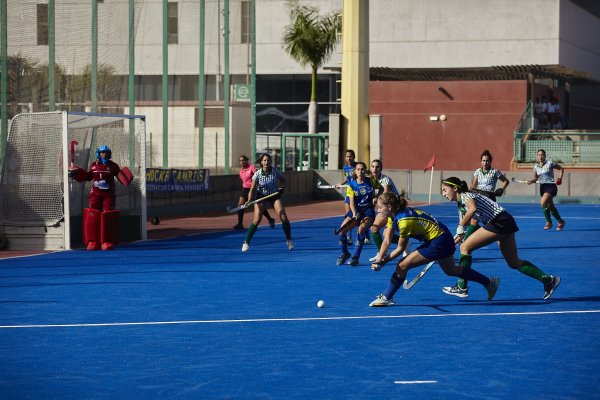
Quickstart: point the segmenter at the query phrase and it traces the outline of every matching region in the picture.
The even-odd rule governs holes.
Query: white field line
[[[395,384],[426,384],[437,383],[437,381],[433,380],[417,380],[415,381],[394,381]]]
[[[565,311],[531,312],[480,313],[437,314],[395,315],[353,316],[326,317],[284,318],[231,319],[219,320],[191,320],[169,321],[122,322],[92,323],[58,324],[35,324],[13,325],[0,325],[0,329],[20,329],[43,328],[65,328],[88,327],[106,327],[139,326],[176,325],[212,324],[264,323],[279,322],[325,321],[362,320],[393,319],[436,318],[477,317],[527,316],[539,316],[569,314],[593,314],[600,313],[600,310],[569,310]]]

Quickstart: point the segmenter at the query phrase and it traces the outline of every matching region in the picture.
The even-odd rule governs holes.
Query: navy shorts
[[[248,199],[250,188],[242,188],[242,190],[240,194],[240,197],[246,200]]]
[[[546,193],[549,193],[554,198],[557,194],[557,185],[553,183],[545,183],[540,185],[540,196],[542,196]]]
[[[430,260],[437,260],[445,258],[454,254],[455,250],[455,245],[453,237],[450,232],[446,229],[444,229],[444,233],[440,236],[430,241],[425,242],[419,246],[416,250],[424,257]]]
[[[504,211],[499,214],[487,224],[482,228],[488,231],[499,234],[511,234],[520,231],[513,217],[508,212]]]
[[[362,218],[369,217],[373,218],[374,219],[376,215],[374,208],[370,207],[369,208],[361,209],[358,210],[358,214],[362,216]],[[345,216],[347,217],[352,217],[352,212],[351,210],[346,213]]]
[[[278,194],[274,196],[266,199],[261,203],[266,204],[271,204],[271,206],[273,206],[275,201],[280,199],[281,198],[281,194]],[[257,193],[257,199],[255,200],[258,200],[264,197],[268,196],[269,195],[264,195]]]

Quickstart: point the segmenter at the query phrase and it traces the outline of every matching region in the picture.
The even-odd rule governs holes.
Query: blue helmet
[[[106,164],[111,157],[112,153],[110,148],[106,145],[103,145],[96,149],[96,158],[104,164]],[[102,153],[103,152],[107,154],[106,158],[101,158],[100,153]]]

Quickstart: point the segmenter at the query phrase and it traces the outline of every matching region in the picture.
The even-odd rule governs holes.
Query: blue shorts
[[[369,208],[361,209],[358,210],[358,214],[362,216],[362,218],[369,217],[373,218],[374,219],[376,215],[374,208],[370,207]],[[347,211],[349,212],[344,215],[347,217],[352,217],[352,211]]]
[[[455,245],[453,237],[448,230],[444,230],[444,233],[440,236],[430,241],[425,242],[419,246],[416,250],[424,257],[430,260],[438,260],[453,255],[455,251]]]
[[[346,204],[350,204],[350,198],[349,196],[345,196],[345,202]]]

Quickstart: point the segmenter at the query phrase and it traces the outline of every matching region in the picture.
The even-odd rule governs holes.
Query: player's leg
[[[262,214],[264,210],[264,205],[261,203],[255,203],[254,206],[253,222],[250,225],[247,230],[246,236],[242,246],[242,252],[248,251],[250,242],[256,231],[259,223],[262,218]]]
[[[514,234],[504,236],[499,242],[500,249],[509,267],[537,280],[544,285],[544,299],[549,298],[560,283],[560,278],[552,275],[548,274],[532,263],[526,260],[521,260],[518,256],[518,251]]]
[[[242,230],[244,229],[243,224],[243,220],[245,209],[243,209],[238,211],[237,215],[238,219],[238,223],[232,228],[238,230]],[[249,192],[249,188],[243,188],[239,198],[238,201],[238,207],[242,206],[246,201],[247,201]]]
[[[543,230],[549,230],[552,226],[551,213],[549,204],[552,198],[551,194],[547,192],[543,192],[541,195],[540,203],[546,223]],[[546,185],[541,185],[540,190],[543,191]]]
[[[411,269],[427,263],[431,261],[425,257],[417,250],[412,252],[407,256],[402,258],[397,264],[395,271],[393,272],[387,287],[383,293],[379,295],[376,299],[368,305],[372,307],[382,307],[395,305],[393,297],[402,285],[406,278],[407,272]]]
[[[288,248],[291,251],[294,247],[292,241],[291,229],[291,225],[286,213],[285,208],[280,198],[276,196],[276,200],[273,201],[273,207],[276,213],[279,217],[281,221],[283,230],[285,235]]]
[[[348,243],[345,231],[341,230],[338,234],[338,241],[341,249],[341,253],[336,262],[336,265],[342,265],[352,256],[348,250]],[[348,212],[345,217],[340,227],[344,226],[352,221],[351,212]]]
[[[553,200],[554,196],[550,196],[548,203],[548,207],[550,211],[550,212],[554,217],[558,223],[557,230],[560,231],[564,228],[565,222],[561,217],[555,205]]]
[[[371,224],[373,223],[373,216],[374,212],[368,212],[367,210],[366,214],[367,216],[361,222],[357,230],[357,240],[355,246],[354,251],[349,263],[350,265],[355,266],[359,265],[359,260],[366,237],[366,233],[370,231]]]

